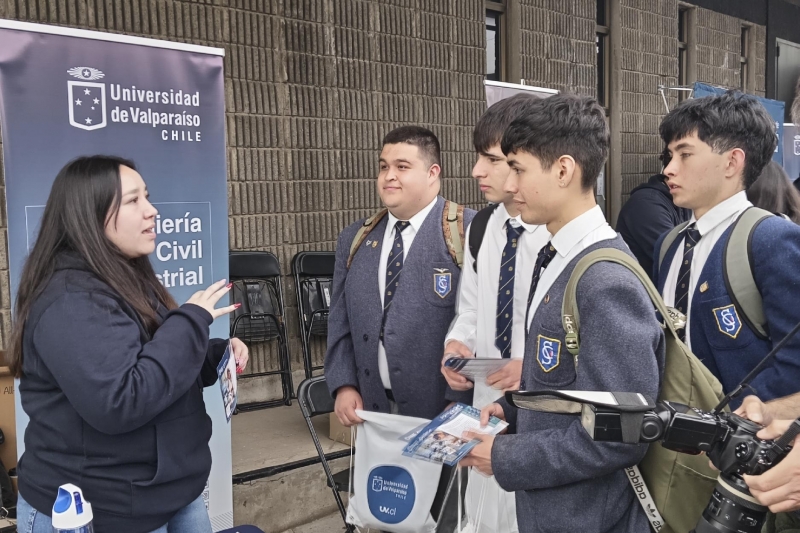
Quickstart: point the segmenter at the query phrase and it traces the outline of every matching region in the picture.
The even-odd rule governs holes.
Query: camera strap
[[[661,530],[664,524],[664,520],[657,509],[654,501],[637,465],[625,469],[625,472],[637,498],[643,509],[651,525],[653,531],[658,532]]]

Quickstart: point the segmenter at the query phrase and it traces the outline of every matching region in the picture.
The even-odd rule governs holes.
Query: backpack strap
[[[660,274],[666,254],[681,232],[689,225],[689,220],[673,228],[666,236],[662,242],[659,250],[658,251],[658,262],[659,274]]]
[[[473,259],[473,269],[477,274],[477,258],[486,230],[487,226],[492,214],[497,208],[499,204],[493,204],[481,209],[474,217],[470,225],[469,243],[468,243],[470,252]]]
[[[575,267],[567,283],[562,304],[562,323],[566,336],[566,346],[568,350],[574,357],[577,366],[580,343],[579,330],[580,320],[576,297],[577,286],[583,274],[595,263],[606,261],[619,264],[627,268],[639,279],[646,290],[656,310],[664,317],[670,317],[666,322],[666,327],[676,339],[679,339],[677,330],[681,325],[681,320],[685,325],[685,318],[682,313],[665,305],[658,291],[648,276],[636,260],[620,250],[613,248],[600,248],[589,253],[580,260]]]
[[[723,274],[726,289],[735,307],[741,314],[743,320],[752,331],[761,339],[766,340],[770,338],[766,319],[763,310],[763,302],[758,288],[755,282],[752,248],[752,236],[757,226],[764,220],[773,215],[768,211],[754,207],[750,207],[744,211],[734,223],[733,228],[725,245],[723,253]]]
[[[464,211],[464,207],[454,202],[446,200],[443,211],[442,220],[442,228],[445,242],[452,259],[460,269],[463,263],[464,251],[463,247],[464,239],[464,221],[463,217]]]
[[[353,259],[359,248],[370,232],[372,231],[388,212],[388,209],[384,208],[365,220],[362,226],[356,234],[352,242],[347,263],[347,267],[349,270]]]

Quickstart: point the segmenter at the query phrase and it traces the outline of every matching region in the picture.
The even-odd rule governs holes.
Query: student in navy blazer
[[[335,400],[335,414],[346,427],[361,422],[354,410],[361,409],[434,419],[452,400],[469,400],[469,394],[450,390],[438,368],[445,336],[454,315],[460,269],[452,258],[444,239],[442,218],[445,201],[440,195],[440,150],[438,140],[430,130],[413,126],[405,126],[392,131],[384,139],[377,185],[379,195],[389,211],[361,244],[348,268],[351,245],[365,218],[344,229],[338,238],[328,328],[328,346],[324,367],[327,384]],[[464,225],[468,224],[476,212],[464,209]],[[397,250],[404,252],[401,257],[388,255]]]
[[[567,350],[561,315],[565,286],[578,260],[597,248],[613,248],[630,254],[630,250],[609,225],[594,198],[594,185],[608,153],[609,133],[603,109],[593,99],[565,94],[528,102],[503,135],[502,147],[512,170],[506,182],[506,190],[513,193],[524,222],[546,225],[553,238],[539,253],[531,281],[525,349],[520,388],[531,391],[562,390],[626,391],[657,398],[664,361],[665,340],[652,303],[639,279],[623,266],[603,261],[590,267],[577,285],[577,306],[582,319],[580,365]],[[494,476],[503,489],[515,492],[518,526],[521,533],[583,532],[588,533],[639,533],[649,530],[648,520],[623,470],[640,462],[648,446],[592,441],[578,417],[516,409],[502,399],[482,411],[484,422],[491,414],[508,420],[509,434],[493,436],[475,434],[481,441],[461,464]]]
[[[688,100],[669,113],[660,126],[660,133],[673,158],[664,171],[676,205],[694,210],[690,224],[667,250],[663,263],[654,265],[654,277],[667,305],[675,307],[687,314],[687,344],[721,382],[725,391],[729,393],[800,320],[800,277],[797,273],[800,262],[800,226],[778,216],[768,218],[757,226],[752,236],[752,264],[756,284],[761,295],[770,338],[759,338],[747,324],[740,311],[735,307],[727,290],[723,270],[723,252],[734,222],[751,205],[744,192],[754,182],[771,158],[776,146],[774,123],[764,108],[753,97],[731,92],[724,95]],[[756,395],[765,401],[800,391],[800,341],[799,337],[790,341],[777,355],[776,359],[750,383]],[[656,255],[661,247],[664,236],[656,244]],[[731,403],[735,407],[742,400],[740,396]],[[689,236],[690,227],[698,232]]]

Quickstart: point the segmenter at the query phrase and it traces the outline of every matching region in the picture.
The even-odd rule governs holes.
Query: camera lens
[[[738,476],[727,476],[721,475],[710,500],[703,514],[694,531],[696,533],[760,533],[768,509],[760,504],[750,494],[744,481]]]

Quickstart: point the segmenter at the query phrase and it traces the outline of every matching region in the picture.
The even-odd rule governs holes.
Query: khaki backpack
[[[724,397],[721,384],[679,338],[677,332],[684,317],[675,310],[666,307],[659,293],[637,261],[621,251],[610,248],[594,250],[580,260],[571,275],[565,290],[562,308],[562,324],[566,334],[565,346],[574,357],[577,370],[580,345],[580,320],[576,299],[576,288],[581,277],[589,267],[598,262],[605,261],[616,263],[626,267],[640,279],[655,307],[665,319],[664,327],[666,344],[665,363],[659,399],[676,402],[708,411],[712,410]],[[639,466],[626,469],[629,480],[654,529],[663,533],[684,533],[694,529],[711,496],[718,473],[709,466],[708,458],[704,455],[688,455],[669,450],[654,442]]]
[[[462,266],[464,253],[463,245],[465,232],[464,223],[464,207],[446,199],[442,216],[442,231],[450,255],[459,270]],[[366,220],[356,234],[351,244],[347,265],[348,270],[355,255],[366,238],[388,212],[385,207]]]

